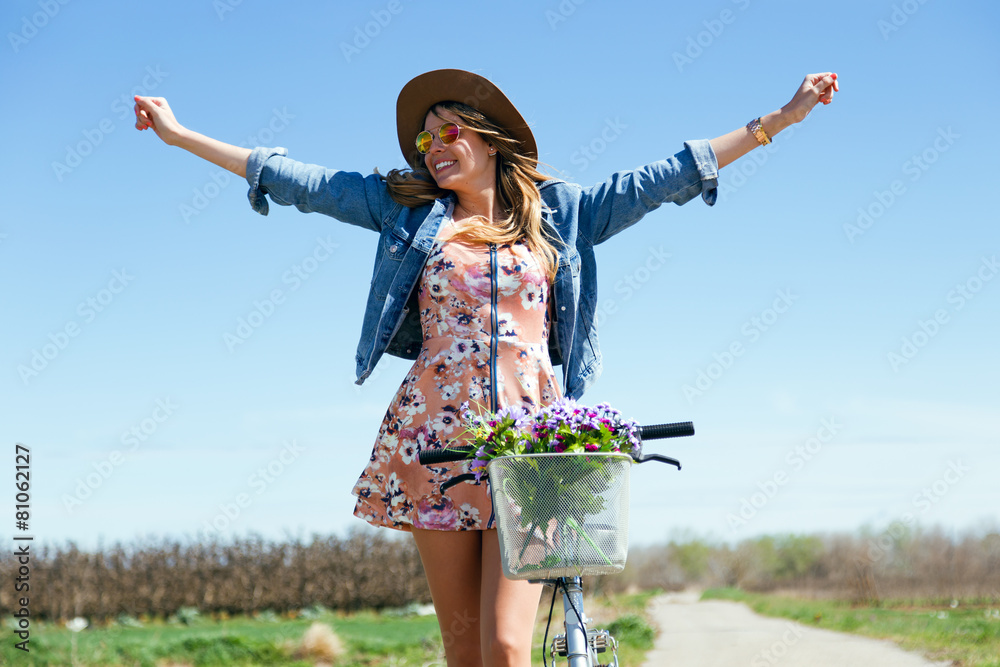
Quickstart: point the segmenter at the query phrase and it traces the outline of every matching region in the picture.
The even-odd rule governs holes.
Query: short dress
[[[496,407],[521,406],[533,412],[559,398],[560,392],[548,352],[549,306],[548,280],[538,257],[523,242],[495,245],[496,271],[492,273],[490,246],[452,238],[456,229],[450,217],[446,219],[417,286],[423,341],[420,353],[402,383],[384,417],[369,462],[352,491],[357,498],[354,514],[371,524],[395,529],[480,530],[494,527],[487,481],[459,483],[441,493],[440,484],[469,470],[469,461],[425,467],[417,458],[421,450],[464,445],[467,439],[460,408],[467,400],[474,411],[485,412],[491,409],[491,341],[496,336],[495,365]]]

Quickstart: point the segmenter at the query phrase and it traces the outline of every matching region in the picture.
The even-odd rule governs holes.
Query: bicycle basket
[[[507,578],[517,580],[599,575],[616,573],[624,570],[628,540],[628,498],[629,476],[632,460],[627,454],[609,453],[567,453],[561,454],[539,454],[499,457],[488,463],[488,472],[499,539],[503,571]]]

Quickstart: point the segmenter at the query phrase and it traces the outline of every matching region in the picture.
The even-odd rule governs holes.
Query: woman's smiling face
[[[436,107],[427,114],[423,128],[431,133],[433,140],[429,150],[424,157],[425,165],[440,188],[462,194],[475,194],[495,186],[495,164],[490,153],[491,147],[478,133],[464,125],[458,116],[440,107]],[[437,134],[441,124],[450,122],[460,126],[459,137],[450,144],[445,145]]]

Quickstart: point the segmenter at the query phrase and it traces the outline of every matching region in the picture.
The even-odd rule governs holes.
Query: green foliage
[[[749,595],[736,588],[728,587],[722,588],[709,588],[702,592],[700,600],[725,600],[743,602],[749,600]]]
[[[773,574],[776,580],[796,580],[814,572],[819,561],[824,552],[824,545],[821,539],[815,536],[806,536],[788,535],[777,540],[775,552],[776,565]]]
[[[135,617],[123,612],[116,617],[116,623],[121,626],[126,627],[143,627],[143,623],[137,619]]]
[[[620,617],[610,624],[607,629],[617,640],[621,644],[626,644],[642,650],[648,650],[652,648],[656,634],[654,629],[649,625],[643,617],[635,614],[629,614]]]
[[[708,571],[710,557],[712,553],[713,547],[707,543],[698,539],[693,539],[684,543],[670,542],[669,547],[671,557],[681,569],[688,581],[699,581]]]
[[[262,665],[282,665],[287,663],[288,659],[280,649],[271,642],[237,635],[227,635],[219,637],[192,637],[183,639],[167,647],[167,654],[174,659],[183,659],[200,666],[229,665],[247,663]]]
[[[301,609],[299,613],[300,617],[307,620],[316,620],[330,613],[328,609],[321,604],[317,603]]]
[[[184,625],[190,626],[194,624],[199,620],[200,614],[199,610],[194,607],[182,607],[177,610],[175,616],[176,620]]]
[[[272,623],[280,621],[279,615],[273,610],[269,609],[265,609],[258,613],[255,617],[256,621]]]
[[[167,664],[191,665],[195,667],[223,665],[246,667],[253,665],[272,665],[284,667],[312,667],[312,662],[292,658],[292,650],[313,621],[280,619],[277,623],[261,623],[255,618],[238,616],[217,623],[204,620],[192,626],[152,621],[139,628],[124,627],[116,624],[105,628],[95,627],[77,634],[79,667],[160,667]],[[340,616],[328,620],[347,647],[347,662],[337,667],[388,667],[394,664],[432,664],[442,647],[436,617],[387,618],[371,611],[347,616]],[[30,655],[14,649],[11,642],[0,642],[0,665],[35,667],[73,664],[71,657],[71,632],[62,627],[39,624],[32,634]]]
[[[493,463],[492,475],[494,500],[501,507],[512,505],[519,508],[520,530],[511,535],[511,526],[501,513],[500,521],[507,532],[507,540],[520,541],[520,550],[517,555],[518,570],[574,567],[581,563],[600,562],[610,566],[616,564],[592,537],[586,524],[588,517],[600,514],[608,501],[614,501],[631,461],[620,456],[576,454],[564,456],[531,456],[507,458]],[[537,543],[536,530],[543,533],[544,554],[525,555],[529,546]]]

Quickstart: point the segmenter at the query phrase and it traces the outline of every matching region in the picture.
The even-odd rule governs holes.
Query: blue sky
[[[999,10],[995,3],[938,1],[802,3],[745,0],[687,3],[587,1],[423,4],[407,0],[344,3],[207,0],[163,6],[40,0],[4,3],[1,57],[6,198],[1,226],[0,438],[9,449],[6,495],[13,498],[14,442],[31,449],[31,532],[38,540],[85,545],[153,536],[195,538],[214,523],[221,538],[257,532],[276,539],[360,528],[349,492],[369,455],[377,427],[408,363],[387,357],[364,387],[354,386],[352,369],[376,237],[328,218],[274,206],[267,218],[250,211],[244,182],[131,127],[131,94],[166,96],[182,124],[234,144],[284,146],[299,160],[367,173],[401,166],[394,126],[395,97],[405,81],[426,70],[454,66],[480,72],[500,85],[533,125],[543,161],[583,185],[678,152],[684,140],[719,136],[785,104],[808,72],[838,71],[842,90],[829,105],[721,172],[719,203],[664,207],[598,249],[605,373],[585,402],[609,401],[640,422],[694,420],[697,437],[655,446],[682,459],[684,471],[644,466],[633,471],[632,543],[655,543],[684,530],[726,541],[767,533],[880,529],[895,521],[960,530],[997,526],[1000,458],[1000,266],[1000,236],[994,199]],[[244,343],[226,346],[242,319],[258,323]],[[0,539],[14,533],[12,516],[0,526]]]

